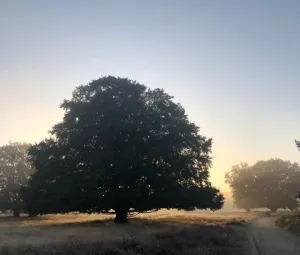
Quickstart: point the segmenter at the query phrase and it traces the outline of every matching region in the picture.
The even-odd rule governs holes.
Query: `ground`
[[[249,255],[300,255],[300,239],[285,229],[281,229],[275,226],[275,221],[278,217],[274,216],[272,217],[266,217],[255,220],[248,228],[246,228],[251,245],[249,251]]]
[[[131,220],[131,224],[114,224],[112,218],[99,215],[76,215],[72,214],[66,215],[51,215],[33,218],[23,217],[18,219],[11,217],[0,217],[0,254],[82,254],[129,255],[140,254],[151,255],[155,254],[160,255],[178,254],[195,255],[235,255],[300,255],[300,237],[292,234],[286,230],[276,227],[274,223],[277,217],[268,217],[264,214],[254,213],[250,214],[242,213],[185,213],[174,211],[161,211],[157,213],[141,215]]]
[[[241,213],[236,214],[204,213],[186,213],[162,211],[154,214],[145,214],[133,219],[130,224],[124,224],[118,225],[114,224],[111,218],[97,215],[70,215],[46,216],[33,218],[23,217],[19,219],[0,217],[0,254],[104,254],[108,255],[139,254],[204,254],[209,255],[242,254],[248,239],[243,229],[247,227],[246,221],[253,220],[254,216]]]

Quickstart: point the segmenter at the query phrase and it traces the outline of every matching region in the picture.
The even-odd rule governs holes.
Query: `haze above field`
[[[230,169],[232,165],[244,160],[253,164],[256,160],[277,157],[288,160],[299,161],[299,154],[294,143],[295,138],[299,138],[300,121],[298,112],[300,105],[298,97],[300,90],[300,64],[299,1],[252,1],[247,3],[240,1],[176,1],[172,0],[162,1],[46,1],[0,1],[0,31],[1,35],[0,48],[0,110],[1,122],[0,145],[7,144],[9,140],[21,142],[36,142],[47,136],[47,131],[63,117],[59,105],[64,98],[69,98],[75,86],[86,83],[103,75],[125,76],[138,81],[152,88],[157,87],[163,88],[184,106],[191,119],[201,127],[201,133],[213,138],[213,166],[211,173],[213,183],[224,190],[228,189],[224,183],[224,173]]]

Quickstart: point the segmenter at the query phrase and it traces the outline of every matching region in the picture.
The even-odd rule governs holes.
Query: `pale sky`
[[[300,162],[300,154],[295,147],[294,138],[300,138],[300,0],[255,0],[248,1],[234,0],[186,0],[154,0],[150,1],[130,0],[85,0],[54,0],[50,1],[32,0],[0,0],[0,113],[1,121],[0,146],[10,141],[31,142],[39,141],[45,137],[52,126],[62,119],[62,111],[58,108],[64,98],[70,98],[72,92],[75,87],[108,74],[117,76],[128,77],[153,88],[163,88],[184,106],[192,121],[201,127],[201,133],[213,139],[213,166],[211,170],[211,179],[214,184],[223,190],[227,189],[224,183],[224,173],[241,161],[252,163],[258,160],[274,157]]]

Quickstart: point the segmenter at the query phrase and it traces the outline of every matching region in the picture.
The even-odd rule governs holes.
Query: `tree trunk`
[[[21,210],[20,209],[17,209],[13,210],[13,217],[20,217]]]
[[[128,221],[128,210],[127,210],[123,208],[122,209],[120,208],[121,209],[116,209],[116,213],[115,220],[114,218],[115,223],[127,223]]]

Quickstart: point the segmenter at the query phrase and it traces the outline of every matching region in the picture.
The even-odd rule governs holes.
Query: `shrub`
[[[295,224],[300,223],[300,214],[296,214],[298,215],[283,215],[278,218],[275,222],[275,225],[281,228],[285,228],[290,226],[291,224]]]

